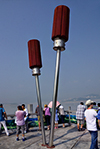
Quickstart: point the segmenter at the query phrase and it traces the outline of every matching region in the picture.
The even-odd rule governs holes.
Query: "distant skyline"
[[[29,70],[28,49],[27,42],[31,39],[38,39],[40,42],[42,62],[43,66],[41,69],[41,76],[39,76],[40,87],[41,95],[42,102],[48,104],[52,99],[53,95],[54,77],[55,71],[56,53],[53,49],[53,41],[51,40],[54,11],[55,8],[60,5],[67,5],[70,9],[70,16],[69,35],[69,39],[66,45],[65,51],[61,52],[60,73],[59,78],[58,97],[58,101],[66,101],[70,99],[84,97],[90,94],[95,94],[100,96],[100,33],[100,1],[98,0],[78,1],[80,0],[64,0],[60,1],[56,0],[52,1],[41,0],[26,0],[16,1],[10,0],[8,1],[4,0],[0,0],[0,81],[0,102],[5,103],[37,103],[37,99],[35,83],[35,77],[33,77],[30,68]]]

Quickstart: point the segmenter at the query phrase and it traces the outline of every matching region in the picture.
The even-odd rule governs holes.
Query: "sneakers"
[[[78,131],[84,131],[86,129],[84,128],[79,128]]]
[[[23,138],[22,137],[22,141],[25,141],[27,139]]]
[[[16,138],[16,141],[19,141],[19,138]]]
[[[22,141],[25,141],[26,139],[27,138],[22,138]],[[19,138],[16,138],[16,141],[19,141]]]
[[[85,131],[85,129],[83,128],[81,128],[81,131]]]

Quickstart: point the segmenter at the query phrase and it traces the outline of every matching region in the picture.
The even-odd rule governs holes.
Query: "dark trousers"
[[[62,115],[61,116],[61,120],[63,124],[64,122],[64,117],[66,116]]]
[[[51,116],[47,115],[45,117],[47,125],[47,126],[50,125],[50,117]]]

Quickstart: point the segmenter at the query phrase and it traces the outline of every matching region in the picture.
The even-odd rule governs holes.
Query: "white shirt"
[[[59,108],[60,115],[64,115],[64,107],[61,105]]]
[[[88,130],[93,131],[97,131],[96,120],[97,113],[96,112],[94,109],[87,109],[85,112],[86,121],[87,127]]]
[[[26,118],[28,115],[28,111],[26,107],[24,110],[26,113]]]

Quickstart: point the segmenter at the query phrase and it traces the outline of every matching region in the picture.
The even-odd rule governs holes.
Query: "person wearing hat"
[[[5,119],[5,117],[7,121],[7,116],[5,111],[3,107],[3,104],[0,104],[0,131],[1,129],[1,124],[2,124],[5,130],[7,136],[9,136],[9,134],[6,124]]]
[[[87,128],[91,136],[91,144],[90,149],[99,149],[98,146],[98,135],[96,123],[97,112],[93,109],[93,101],[89,100],[87,100],[85,104],[87,105],[87,108],[85,112],[85,116]]]

